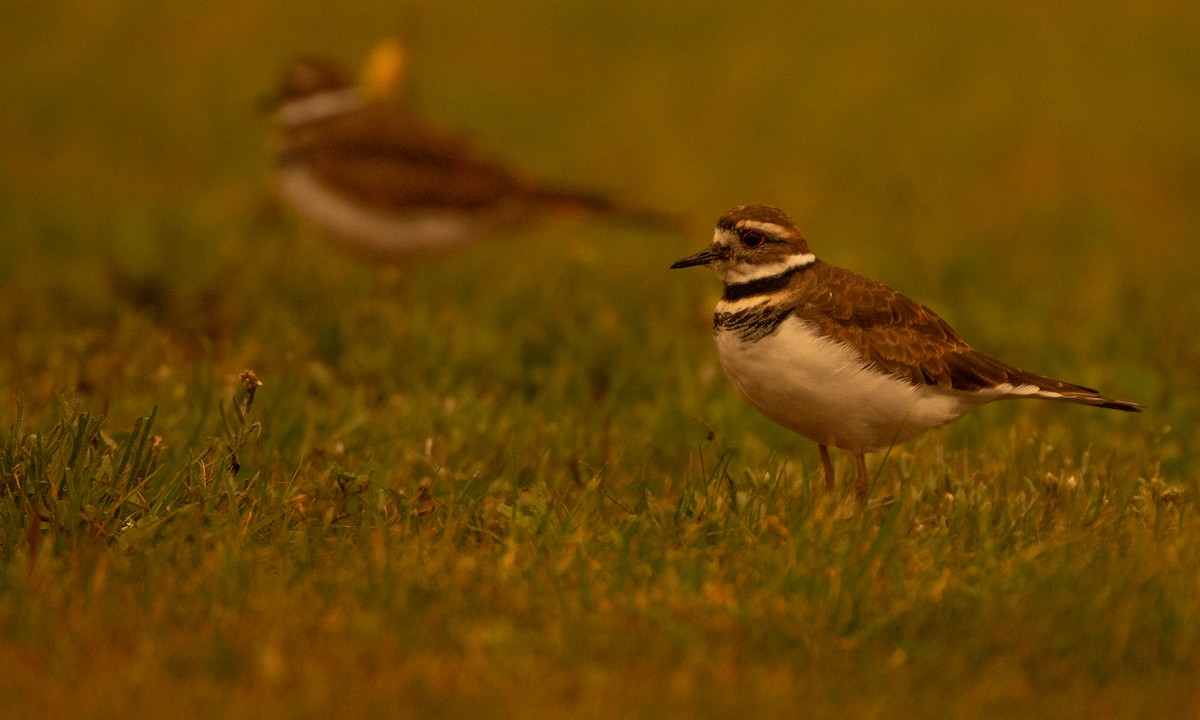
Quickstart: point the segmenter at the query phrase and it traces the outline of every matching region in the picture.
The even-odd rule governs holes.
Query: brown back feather
[[[523,191],[526,186],[515,174],[478,152],[463,139],[429,126],[402,109],[381,105],[370,105],[356,112],[339,115],[293,129],[283,136],[280,151],[280,163],[301,162],[318,178],[367,204],[392,212],[423,206],[484,207],[502,202]]]
[[[849,270],[818,261],[806,272],[799,275],[791,288],[795,316],[816,325],[822,333],[861,349],[862,357],[884,371],[908,379],[915,384],[965,391],[976,391],[1004,383],[1034,385],[1040,388],[1068,394],[1099,396],[1095,390],[1022,370],[975,350],[932,310],[891,288]]]

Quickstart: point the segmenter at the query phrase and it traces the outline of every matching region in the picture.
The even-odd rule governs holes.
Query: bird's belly
[[[277,179],[280,194],[309,220],[337,236],[354,249],[382,256],[393,256],[463,244],[473,239],[474,229],[469,221],[453,213],[429,209],[415,210],[402,214],[391,214],[355,203],[330,190],[303,165],[298,163],[279,167]]]
[[[909,439],[927,430],[957,418],[977,405],[968,394],[917,385],[867,365],[855,349],[818,335],[807,322],[790,317],[772,334],[756,341],[743,340],[736,332],[720,331],[715,336],[719,357],[725,371],[741,396],[771,420],[819,443],[857,451],[876,449]]]

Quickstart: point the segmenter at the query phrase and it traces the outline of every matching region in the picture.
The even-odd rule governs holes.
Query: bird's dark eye
[[[748,248],[754,248],[759,246],[765,242],[766,238],[762,232],[751,230],[741,234],[740,239],[743,245]]]

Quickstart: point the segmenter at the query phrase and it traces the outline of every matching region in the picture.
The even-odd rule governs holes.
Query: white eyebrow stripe
[[[738,222],[736,227],[758,230],[772,235],[779,236],[786,235],[788,232],[787,228],[774,223],[747,219]]]

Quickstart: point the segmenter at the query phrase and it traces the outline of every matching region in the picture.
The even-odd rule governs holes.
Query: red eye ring
[[[747,230],[740,235],[741,243],[748,248],[755,248],[763,244],[766,240],[766,236],[761,232],[754,230]]]

